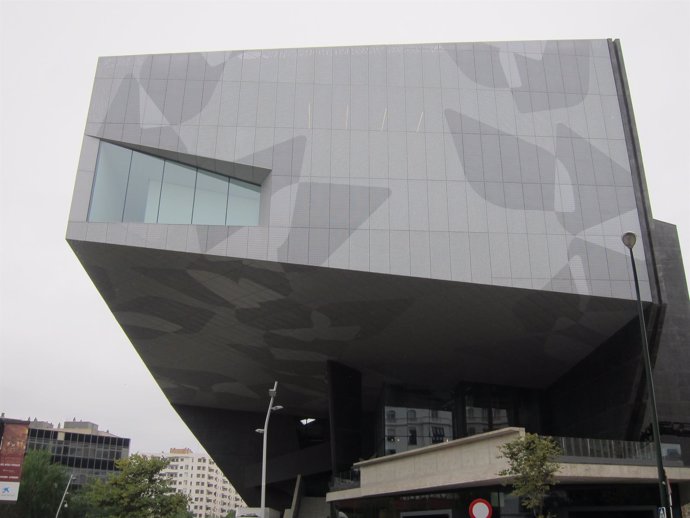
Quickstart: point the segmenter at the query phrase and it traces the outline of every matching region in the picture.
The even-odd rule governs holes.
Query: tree
[[[56,512],[69,478],[69,474],[63,466],[51,463],[51,455],[48,451],[40,450],[31,450],[26,455],[23,462],[17,503],[6,503],[0,506],[0,517],[35,518],[53,517]]]
[[[544,501],[551,488],[556,482],[555,476],[560,466],[555,459],[563,453],[560,447],[551,437],[542,437],[536,434],[526,433],[525,436],[500,446],[501,457],[508,460],[508,468],[500,471],[499,476],[513,476],[512,484],[513,488],[512,494],[520,497],[523,506],[532,512],[535,517],[543,518]]]
[[[168,479],[160,473],[168,464],[169,460],[158,458],[150,458],[135,454],[128,458],[116,461],[116,466],[120,471],[105,481],[95,479],[84,487],[73,499],[73,506],[84,516],[90,518],[175,518],[187,516],[187,496],[174,492]]]

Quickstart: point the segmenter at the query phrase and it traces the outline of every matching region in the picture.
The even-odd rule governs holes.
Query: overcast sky
[[[173,410],[135,352],[64,239],[75,174],[98,56],[244,49],[432,42],[610,38],[621,39],[654,217],[677,225],[686,261],[690,266],[690,38],[690,2],[631,1],[465,2],[264,2],[128,2],[0,1],[2,50],[0,80],[0,158],[0,411],[13,418],[35,417],[57,423],[74,418],[95,421],[103,428],[132,439],[132,451],[158,451],[187,446],[199,452],[202,448]]]

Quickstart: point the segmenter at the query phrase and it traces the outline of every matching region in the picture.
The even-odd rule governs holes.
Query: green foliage
[[[229,511],[225,518],[236,518],[236,511],[237,510],[233,509]]]
[[[128,458],[117,461],[116,465],[121,472],[111,476],[106,482],[96,479],[83,488],[73,499],[73,504],[76,514],[89,518],[178,518],[187,516],[187,497],[179,493],[175,493],[168,480],[160,472],[169,464],[166,459],[150,458],[135,454]]]
[[[23,464],[17,503],[3,503],[0,507],[0,517],[7,518],[43,518],[54,517],[66,486],[69,475],[62,465],[51,464],[51,455],[48,451],[40,450],[32,450],[26,454]]]
[[[501,456],[508,461],[508,468],[499,472],[500,476],[512,476],[513,494],[520,497],[523,506],[532,512],[535,517],[543,518],[544,501],[551,488],[556,482],[556,474],[560,466],[555,459],[562,454],[561,448],[551,438],[528,433],[523,436],[500,447]]]

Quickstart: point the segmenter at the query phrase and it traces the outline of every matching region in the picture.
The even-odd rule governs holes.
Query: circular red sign
[[[491,504],[487,500],[479,498],[471,502],[469,506],[469,513],[472,518],[491,518],[493,511]]]

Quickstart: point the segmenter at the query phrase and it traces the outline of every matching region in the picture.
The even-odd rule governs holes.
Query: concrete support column
[[[681,514],[682,518],[690,518],[690,483],[682,483],[678,485],[679,489],[679,493],[680,501],[677,505],[681,508]]]

